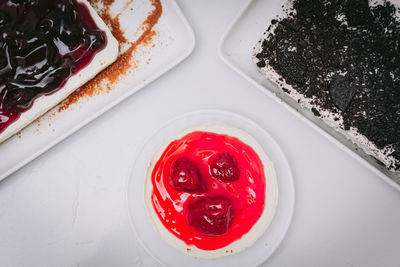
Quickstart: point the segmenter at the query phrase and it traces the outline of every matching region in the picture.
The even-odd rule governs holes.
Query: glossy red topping
[[[210,172],[211,176],[219,180],[224,182],[233,181],[237,180],[239,177],[240,171],[237,166],[237,164],[234,158],[228,153],[218,153],[210,158],[209,160]]]
[[[176,159],[173,163],[170,170],[170,184],[175,190],[182,191],[188,191],[186,192],[195,191],[199,191],[203,188],[201,179],[201,175],[199,170],[195,163],[186,157],[183,156]]]
[[[8,126],[19,118],[20,114],[31,107],[35,99],[43,95],[50,94],[61,88],[71,76],[89,64],[96,53],[104,48],[106,44],[106,34],[98,28],[92,18],[89,11],[85,5],[74,0],[1,0],[0,5],[0,133]]]
[[[231,202],[229,198],[221,196],[215,197],[206,197],[202,198],[191,204],[187,209],[187,224],[200,233],[207,236],[219,236],[227,233],[229,228],[232,217]]]
[[[265,205],[265,177],[263,165],[259,157],[253,149],[236,138],[225,135],[196,131],[170,143],[156,163],[151,176],[153,188],[151,198],[154,209],[163,225],[173,234],[187,244],[205,250],[215,250],[226,246],[239,239],[248,232],[261,216]]]

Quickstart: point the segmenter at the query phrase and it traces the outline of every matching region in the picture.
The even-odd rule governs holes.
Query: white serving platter
[[[147,252],[163,266],[183,267],[187,266],[194,267],[208,266],[213,267],[220,267],[259,266],[273,254],[281,243],[289,228],[293,216],[295,204],[295,188],[290,166],[280,147],[269,133],[249,119],[234,113],[217,110],[199,110],[181,116],[167,123],[146,141],[136,157],[127,187],[127,200],[133,229],[138,239]],[[193,127],[208,124],[221,124],[242,130],[254,138],[260,145],[273,164],[276,173],[278,192],[278,203],[272,219],[267,229],[253,245],[239,253],[215,259],[205,259],[192,257],[179,251],[165,242],[160,236],[155,229],[146,209],[144,197],[145,183],[147,170],[156,153],[166,144],[170,142],[173,136]]]
[[[78,103],[71,105],[68,109],[58,112],[59,106],[55,107],[16,135],[0,144],[0,181],[55,145],[126,98],[139,90],[171,69],[187,57],[194,50],[195,40],[193,31],[174,0],[161,0],[163,10],[160,19],[153,29],[156,33],[150,45],[139,46],[134,53],[134,64],[130,72],[119,81],[113,85],[109,92],[103,92],[91,97],[80,99]],[[116,0],[111,8],[111,15],[119,14],[121,28],[125,31],[128,41],[134,42],[143,30],[141,26],[147,15],[152,9],[151,0],[136,0],[132,1]]]
[[[270,21],[275,18],[280,14],[282,6],[287,0],[249,0],[234,20],[224,35],[219,45],[219,55],[226,64],[263,92],[280,103],[286,108],[292,112],[299,118],[333,142],[356,159],[382,179],[400,191],[400,175],[389,171],[384,167],[374,158],[368,155],[341,134],[335,131],[327,125],[320,119],[314,116],[312,112],[303,108],[295,101],[272,82],[268,80],[259,72],[257,67],[251,59],[251,54],[256,43],[270,24]],[[400,0],[394,0],[390,2],[400,5]]]

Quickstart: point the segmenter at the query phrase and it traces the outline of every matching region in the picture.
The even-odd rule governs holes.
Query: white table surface
[[[158,266],[156,262],[144,252],[136,240],[130,225],[126,200],[126,184],[135,155],[147,137],[167,121],[189,111],[208,108],[226,109],[249,117],[265,128],[278,141],[291,164],[296,186],[296,209],[291,228],[279,249],[263,266],[400,266],[400,193],[388,185],[339,148],[228,68],[217,55],[217,45],[224,31],[246,1],[218,0],[178,0],[179,4],[195,31],[197,44],[193,54],[180,65],[26,166],[0,183],[0,266]]]

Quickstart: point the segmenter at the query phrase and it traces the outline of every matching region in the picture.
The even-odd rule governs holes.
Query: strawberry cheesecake
[[[202,124],[188,129],[172,137],[154,156],[149,166],[146,174],[144,195],[147,212],[154,227],[164,241],[175,248],[194,257],[207,258],[216,258],[237,253],[251,246],[267,229],[274,215],[278,199],[278,190],[275,171],[272,163],[256,140],[242,130],[221,124]]]

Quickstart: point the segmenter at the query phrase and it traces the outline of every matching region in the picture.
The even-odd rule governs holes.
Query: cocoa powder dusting
[[[120,55],[116,61],[101,72],[94,78],[71,94],[61,105],[58,110],[60,112],[69,108],[69,106],[78,102],[81,97],[91,97],[99,94],[103,92],[109,92],[111,89],[111,85],[120,80],[124,74],[136,64],[132,59],[137,47],[141,45],[148,45],[156,34],[153,28],[161,16],[162,12],[162,6],[160,0],[150,0],[153,8],[141,26],[143,32],[135,42],[129,42],[126,38],[120,24],[119,19],[120,14],[114,17],[111,16],[110,8],[114,2],[114,0],[89,0],[91,5],[96,6],[101,3],[103,7],[99,10],[99,14],[105,23],[109,26],[114,37],[118,40],[119,44],[126,44],[128,48],[125,52]],[[133,0],[130,0],[125,6],[126,9]]]

